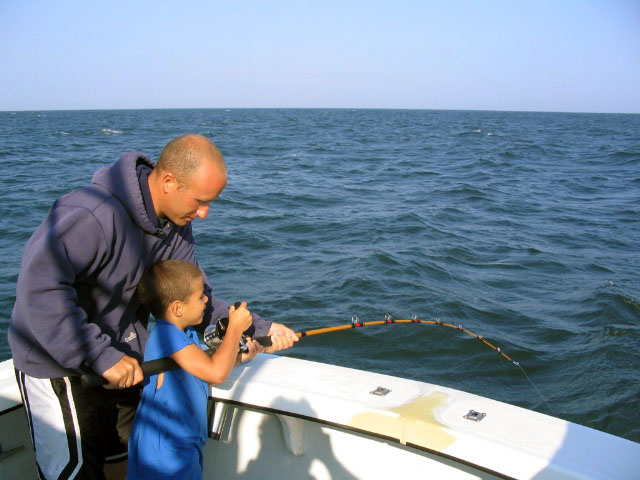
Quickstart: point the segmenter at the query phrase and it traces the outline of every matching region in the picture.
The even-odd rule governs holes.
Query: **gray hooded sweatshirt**
[[[24,250],[8,338],[16,368],[30,376],[41,378],[53,378],[80,374],[89,369],[101,374],[127,354],[141,361],[148,336],[147,325],[149,314],[141,305],[136,294],[137,285],[146,267],[161,260],[178,259],[196,263],[194,243],[191,224],[179,227],[167,221],[163,227],[149,212],[150,195],[145,195],[138,177],[138,168],[153,169],[153,163],[139,152],[130,152],[122,156],[114,165],[97,170],[93,178],[92,185],[72,192],[58,199],[27,243]],[[212,297],[210,287],[205,277],[205,293],[210,297],[202,326],[227,315],[228,304]],[[267,335],[271,324],[254,315],[254,325],[250,334],[257,336]]]

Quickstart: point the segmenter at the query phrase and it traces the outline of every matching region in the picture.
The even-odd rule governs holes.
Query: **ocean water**
[[[523,371],[477,340],[454,329],[425,325],[391,325],[356,329],[304,338],[284,355],[358,368],[449,386],[549,414],[640,442],[640,115],[392,110],[223,109],[219,110],[163,110],[0,112],[0,360],[11,357],[6,338],[23,246],[57,196],[90,182],[93,171],[116,160],[124,152],[136,149],[156,159],[167,140],[192,131],[212,138],[226,157],[229,174],[229,186],[212,206],[208,219],[194,222],[199,260],[207,272],[217,296],[228,301],[244,300],[265,318],[287,324],[297,331],[350,323],[354,315],[364,322],[391,317],[435,319],[464,327],[484,337],[521,364]]]

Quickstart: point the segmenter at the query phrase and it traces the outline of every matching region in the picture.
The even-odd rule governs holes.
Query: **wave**
[[[482,129],[477,128],[479,129],[468,130],[460,132],[454,135],[457,137],[477,136],[477,135],[483,133]]]
[[[640,159],[640,153],[623,150],[619,150],[608,155],[608,158],[615,159],[620,159],[625,160],[629,159],[632,160],[636,160]]]
[[[606,336],[610,336],[615,337],[629,335],[637,335],[640,331],[639,327],[624,325],[615,325],[606,325],[603,329],[603,331]]]
[[[117,134],[123,134],[124,132],[124,131],[106,128],[102,128],[101,132],[106,135]]]

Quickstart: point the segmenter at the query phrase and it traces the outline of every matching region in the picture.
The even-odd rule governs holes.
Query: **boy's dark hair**
[[[198,266],[192,263],[180,260],[165,260],[147,267],[138,286],[138,295],[142,304],[157,318],[164,318],[167,309],[172,302],[176,300],[186,301],[192,293],[193,281],[202,278],[202,273]]]

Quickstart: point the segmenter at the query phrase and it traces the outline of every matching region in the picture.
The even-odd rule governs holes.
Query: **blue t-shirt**
[[[162,387],[156,389],[158,374],[147,378],[135,417],[129,441],[128,480],[141,479],[153,479],[198,480],[202,478],[203,462],[203,447],[207,440],[206,425],[207,396],[208,386],[206,382],[195,377],[179,367],[178,369],[165,372]],[[158,320],[147,342],[144,357],[145,361],[166,357],[192,344],[198,345],[197,333],[190,327],[183,331],[174,325],[164,320]]]

